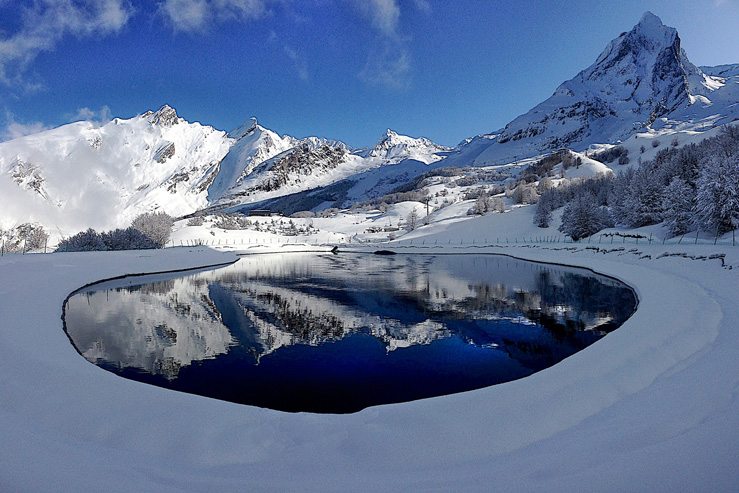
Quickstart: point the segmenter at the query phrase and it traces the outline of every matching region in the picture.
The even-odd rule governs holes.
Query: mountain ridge
[[[0,213],[0,226],[7,228],[23,222],[38,222],[67,233],[88,227],[109,228],[126,226],[136,214],[157,209],[179,217],[202,209],[215,210],[253,204],[277,197],[341,184],[351,202],[384,194],[424,171],[439,167],[490,166],[506,165],[565,147],[581,152],[596,144],[614,144],[637,132],[681,126],[698,130],[739,119],[739,64],[697,68],[683,50],[677,30],[664,25],[658,17],[648,11],[634,28],[611,41],[591,65],[560,85],[551,97],[516,118],[498,132],[470,137],[451,149],[426,139],[401,135],[389,128],[371,148],[355,149],[338,140],[315,137],[300,139],[265,129],[253,116],[229,132],[183,119],[169,104],[127,120],[117,118],[102,126],[80,121],[34,135],[0,143],[0,192],[9,204]]]

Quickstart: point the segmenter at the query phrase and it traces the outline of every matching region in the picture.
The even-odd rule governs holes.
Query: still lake
[[[292,412],[349,413],[374,405],[402,402],[476,389],[520,378],[553,365],[593,343],[621,325],[635,311],[637,300],[632,290],[619,281],[581,269],[528,262],[497,255],[447,255],[268,254],[244,256],[237,263],[224,268],[159,275],[135,276],[95,284],[73,293],[64,304],[64,328],[77,351],[90,362],[126,378],[176,390],[239,403]]]

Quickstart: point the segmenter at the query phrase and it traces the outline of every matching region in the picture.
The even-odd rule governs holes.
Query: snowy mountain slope
[[[375,146],[355,151],[341,142],[312,138],[291,141],[292,147],[258,164],[255,159],[251,161],[251,168],[243,171],[239,179],[220,195],[213,205],[224,207],[232,207],[328,186],[346,179],[361,180],[373,171],[382,169],[380,175],[385,174],[385,168],[393,169],[387,173],[399,172],[408,179],[430,164],[440,162],[449,149],[422,138],[416,138],[400,135],[388,129]],[[220,172],[210,190],[218,183],[234,150],[222,162]]]
[[[648,11],[632,30],[611,41],[595,62],[572,79],[561,84],[550,98],[512,121],[500,132],[490,136],[490,142],[481,151],[479,138],[462,144],[458,149],[459,156],[480,165],[499,164],[565,146],[581,151],[591,144],[615,142],[654,124],[710,116],[702,109],[712,106],[713,114],[719,113],[723,124],[738,116],[736,85],[736,66],[725,66],[705,72],[691,63],[681,46],[677,30],[664,25],[657,16]]]
[[[267,130],[253,118],[228,134],[200,124],[185,122],[170,106],[127,120],[117,119],[101,127],[85,121],[0,144],[0,229],[35,221],[60,234],[70,234],[85,228],[107,229],[126,225],[141,211],[162,210],[178,217],[206,208],[210,210],[251,208],[264,201],[311,193],[310,208],[332,207],[339,203],[349,204],[381,196],[403,185],[421,173],[439,167],[502,166],[506,169],[564,146],[580,152],[598,146],[634,142],[627,147],[640,150],[644,135],[650,139],[681,131],[681,142],[739,118],[739,64],[698,68],[687,59],[676,30],[663,25],[659,18],[648,12],[632,30],[611,41],[594,63],[558,88],[552,96],[496,133],[471,137],[451,150],[423,138],[410,138],[388,130],[373,147],[357,150],[337,141],[313,137],[299,139]]]
[[[405,159],[412,159],[424,162],[428,164],[437,161],[442,158],[436,153],[442,153],[450,150],[449,148],[436,144],[425,138],[414,138],[401,135],[388,128],[385,133],[379,141],[373,147],[359,152],[358,155],[367,158],[382,158],[386,160],[390,163],[396,164]]]
[[[328,185],[370,169],[399,164],[412,157],[417,162],[430,163],[439,161],[447,149],[422,138],[414,139],[388,130],[375,147],[357,151],[341,142],[315,137],[300,139],[280,135],[259,125],[254,117],[228,134],[178,117],[174,109],[166,105],[156,112],[150,111],[128,120],[116,119],[103,126],[80,122],[0,144],[0,192],[3,198],[0,228],[11,228],[24,222],[38,222],[62,237],[86,228],[107,229],[126,226],[138,213],[159,209],[175,216],[185,215],[210,206],[217,208],[254,202]]]
[[[0,195],[3,199],[0,211],[0,226],[9,227],[21,222],[40,222],[48,228],[69,234],[88,227],[109,228],[125,226],[139,213],[151,210],[161,210],[175,216],[185,214],[206,205],[206,189],[218,163],[228,152],[230,141],[224,132],[179,118],[171,107],[165,106],[156,112],[149,112],[128,120],[117,119],[98,127],[89,122],[78,122],[34,135],[0,143]]]
[[[281,137],[277,134],[258,125],[256,118],[252,118],[227,135],[235,141],[228,153],[220,163],[218,171],[213,182],[208,188],[208,198],[209,202],[215,202],[224,197],[231,188],[238,187],[242,180],[247,176],[261,163],[291,148],[294,144],[292,139],[288,137]]]

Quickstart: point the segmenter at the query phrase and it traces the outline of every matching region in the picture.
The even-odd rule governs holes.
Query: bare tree
[[[136,217],[130,226],[139,231],[149,238],[161,249],[169,241],[173,220],[171,216],[163,212],[143,213]]]
[[[418,223],[419,215],[418,211],[415,206],[409,213],[407,217],[407,230],[412,231],[418,227]]]

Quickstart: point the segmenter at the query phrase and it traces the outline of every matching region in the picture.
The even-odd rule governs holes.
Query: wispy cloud
[[[70,121],[88,121],[104,125],[112,120],[112,110],[105,104],[100,110],[96,111],[87,107],[79,108],[74,115],[68,115]]]
[[[432,9],[431,5],[428,0],[414,0],[415,8],[416,6],[417,10],[424,14],[429,15],[433,14],[432,13]]]
[[[5,115],[5,127],[0,134],[0,141],[10,140],[41,132],[49,129],[50,127],[45,126],[42,122],[34,122],[23,124],[16,122],[13,114],[6,110]]]
[[[355,4],[361,13],[370,20],[373,27],[386,37],[391,38],[398,38],[398,29],[400,17],[400,9],[395,0],[355,0]]]
[[[200,32],[204,31],[215,22],[221,22],[229,20],[244,21],[261,18],[269,12],[269,4],[274,3],[278,0],[164,0],[160,8],[160,12],[171,21],[173,27],[176,31],[193,32]]]
[[[412,78],[412,57],[408,48],[410,38],[402,34],[401,21],[401,9],[397,0],[352,0],[358,11],[370,24],[378,36],[377,46],[368,53],[367,61],[358,75],[361,80],[372,85],[383,86],[392,90],[403,90],[410,87]],[[427,15],[431,14],[431,6],[427,0],[414,0],[413,5],[418,11]]]
[[[301,57],[294,49],[290,47],[285,45],[283,49],[285,53],[292,62],[297,72],[300,79],[304,81],[309,81],[310,77],[308,69],[308,64],[305,58]]]
[[[394,50],[386,49],[384,51],[370,54],[365,65],[359,74],[359,78],[370,85],[377,85],[386,87],[395,90],[400,90],[407,89],[411,84],[411,66],[409,54],[405,51],[398,52]]]
[[[109,35],[120,31],[127,23],[135,11],[128,0],[37,0],[28,7],[19,9],[21,21],[17,31],[7,36],[0,35],[0,81],[6,85],[16,84],[25,85],[30,89],[31,85],[24,82],[23,76],[29,66],[41,52],[50,51],[66,36],[88,37]]]

